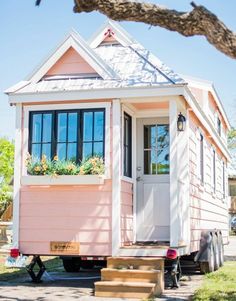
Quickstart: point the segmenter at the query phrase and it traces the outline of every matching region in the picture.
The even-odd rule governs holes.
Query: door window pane
[[[154,125],[144,125],[144,138],[143,136],[144,142],[144,174],[154,175],[157,174],[169,174],[169,125]]]
[[[32,141],[33,143],[37,142],[41,142],[42,128],[42,114],[35,114],[33,115],[32,124]]]
[[[57,119],[58,125],[58,134],[57,141],[60,142],[64,142],[66,141],[67,131],[67,113],[59,113],[58,116],[58,121]]]
[[[86,112],[84,113],[83,130],[83,140],[86,141],[92,141],[93,139],[93,112]]]
[[[169,129],[168,125],[158,125],[157,128],[157,138],[158,136],[157,143],[157,173],[160,174],[168,174],[169,172]]]

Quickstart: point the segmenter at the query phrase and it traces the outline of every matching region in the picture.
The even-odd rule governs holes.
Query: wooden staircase
[[[110,257],[107,261],[107,268],[101,269],[101,281],[95,283],[95,296],[100,297],[134,298],[147,298],[161,295],[164,288],[164,258],[132,257]]]

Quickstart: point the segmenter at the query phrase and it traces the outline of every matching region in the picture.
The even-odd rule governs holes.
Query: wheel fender
[[[209,260],[210,256],[210,248],[214,238],[213,237],[213,233],[208,231],[205,231],[201,233],[200,246],[200,248],[196,255],[194,259],[195,262],[205,262]]]

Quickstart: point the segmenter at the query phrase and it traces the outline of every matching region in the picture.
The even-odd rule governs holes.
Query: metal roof
[[[17,89],[10,89],[6,92],[15,94],[60,91],[74,91],[100,89],[130,87],[139,87],[162,86],[180,84],[185,84],[185,81],[178,75],[165,65],[155,56],[134,40],[132,40],[132,44],[127,45],[115,44],[109,44],[107,45],[101,44],[93,50],[87,43],[86,47],[91,49],[99,59],[114,75],[109,78],[76,78],[65,77],[61,78],[57,76],[48,79],[43,77],[39,82],[29,81],[24,83],[26,84]],[[76,34],[73,32],[72,38],[76,38]],[[79,43],[81,42],[76,39]]]

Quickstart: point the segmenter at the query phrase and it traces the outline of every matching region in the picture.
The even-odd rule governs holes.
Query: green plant
[[[2,177],[2,181],[6,184],[9,184],[13,176],[14,164],[14,144],[6,139],[7,138],[0,138],[0,177]]]
[[[94,156],[82,161],[80,165],[79,165],[72,161],[68,160],[59,160],[56,155],[53,160],[48,160],[44,154],[41,160],[33,158],[31,155],[27,155],[26,164],[27,170],[29,175],[50,175],[54,176],[61,175],[97,175],[104,174],[105,169],[103,159],[99,157]]]
[[[6,184],[1,184],[0,187],[0,216],[1,216],[8,206],[12,200],[13,195],[12,188],[12,187]]]
[[[80,169],[79,174],[81,175],[85,175],[90,174],[95,175],[104,174],[105,169],[104,164],[104,162],[102,158],[94,156],[94,157],[89,158],[84,161],[83,160],[80,166]]]

